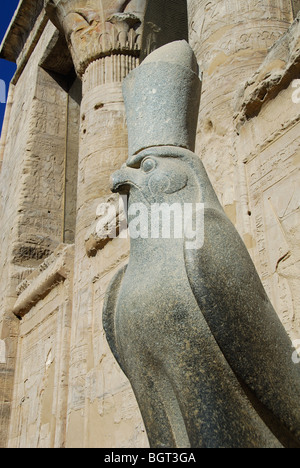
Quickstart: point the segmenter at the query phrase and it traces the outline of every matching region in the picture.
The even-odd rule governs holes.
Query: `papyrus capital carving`
[[[100,58],[112,55],[127,55],[138,57],[140,52],[142,18],[146,0],[119,1],[99,0],[84,1],[82,0],[45,0],[45,6],[49,16],[58,29],[62,30],[65,36],[71,53],[75,68],[79,76],[82,76],[90,63]]]

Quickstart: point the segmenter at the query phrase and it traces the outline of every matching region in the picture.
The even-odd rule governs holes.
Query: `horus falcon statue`
[[[194,207],[184,219],[182,236],[147,236],[132,236],[129,264],[117,273],[107,291],[103,313],[103,322],[107,340],[116,359],[129,380],[135,394],[152,448],[265,448],[300,447],[300,367],[292,362],[292,344],[269,300],[244,243],[221,207],[201,160],[194,154],[197,117],[200,100],[201,86],[196,59],[189,45],[184,41],[177,41],[160,48],[148,56],[144,62],[125,79],[124,91],[129,139],[129,157],[127,163],[112,176],[112,190],[128,196],[128,226],[135,215],[132,207],[143,205],[149,214],[146,225],[153,223],[152,206],[180,207],[183,214],[186,206]],[[203,242],[192,245],[190,225],[203,229]],[[198,208],[203,207],[202,219]],[[198,218],[203,221],[202,226],[197,223]]]

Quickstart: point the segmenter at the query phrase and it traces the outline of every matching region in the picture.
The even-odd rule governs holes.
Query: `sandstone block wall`
[[[230,1],[216,0],[209,2],[205,0],[189,0],[189,22],[190,42],[195,51],[200,67],[203,72],[203,86],[199,119],[197,145],[197,152],[204,162],[226,212],[235,223],[239,224],[236,214],[236,206],[239,202],[235,194],[239,181],[235,179],[235,168],[238,163],[238,157],[233,148],[234,130],[233,123],[234,103],[239,86],[251,76],[258,68],[264,59],[268,50],[281,36],[289,27],[292,21],[291,1],[275,0],[271,2],[267,0],[248,0],[244,1],[234,0]]]
[[[12,103],[6,134],[3,164],[0,176],[1,247],[0,254],[1,283],[0,288],[0,338],[5,341],[7,359],[5,365],[5,386],[10,386],[7,376],[13,376],[15,364],[16,348],[19,324],[11,310],[17,297],[16,288],[25,276],[38,266],[45,257],[49,256],[61,241],[63,213],[64,159],[67,93],[48,75],[38,65],[40,60],[54,32],[54,27],[49,23],[44,35],[30,57],[28,64],[16,83],[11,85]],[[11,401],[9,397],[2,399],[0,404]],[[2,438],[7,436],[6,430]]]
[[[99,443],[103,446],[143,446],[146,442],[141,417],[130,386],[115,362],[104,337],[101,315],[104,296],[109,281],[127,258],[129,246],[125,240],[115,239],[102,249],[91,253],[87,248],[90,233],[97,222],[97,209],[100,203],[106,202],[111,197],[110,186],[110,175],[127,159],[127,138],[124,107],[120,83],[98,84],[97,78],[102,76],[90,67],[100,67],[101,63],[93,62],[85,74],[92,74],[95,86],[89,87],[89,77],[83,77],[83,97],[81,108],[80,141],[79,159],[74,274],[74,300],[72,320],[71,349],[67,430],[67,447],[96,447]]]
[[[300,328],[299,289],[299,150],[299,126],[300,116],[299,83],[296,79],[299,75],[300,25],[298,18],[284,35],[276,42],[255,74],[245,83],[244,90],[238,103],[235,122],[238,134],[236,138],[236,150],[244,166],[249,210],[249,248],[259,271],[266,289],[282,321],[293,340],[299,339]]]
[[[14,308],[14,313],[23,316],[20,326],[18,342],[17,364],[15,374],[12,412],[8,448],[61,448],[65,446],[66,418],[70,351],[69,353],[71,324],[74,247],[65,245],[57,249],[54,254],[20,285],[20,294]]]
[[[200,2],[191,0],[189,4],[191,13],[190,20],[190,40],[194,48],[203,71],[203,90],[198,129],[197,151],[203,161],[226,212],[239,231],[251,254],[268,293],[285,326],[293,339],[299,336],[299,302],[296,284],[300,281],[297,263],[298,228],[295,227],[298,221],[299,204],[296,200],[299,194],[297,154],[299,150],[299,141],[297,136],[300,107],[292,101],[294,79],[300,74],[296,64],[299,51],[298,19],[291,25],[299,7],[294,1],[292,10],[290,1],[259,2],[250,0],[246,2]]]

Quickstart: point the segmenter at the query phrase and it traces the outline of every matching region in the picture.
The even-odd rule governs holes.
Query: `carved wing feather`
[[[108,343],[118,363],[123,371],[124,372],[123,366],[118,352],[115,328],[115,317],[118,298],[119,293],[123,279],[125,273],[127,268],[127,264],[119,270],[112,280],[108,287],[105,298],[103,309],[103,316],[102,320],[104,329]]]
[[[293,364],[291,342],[268,298],[247,249],[235,228],[223,212],[216,210],[206,210],[205,215],[205,234],[203,247],[198,250],[189,250],[185,248],[185,265],[191,288],[202,312],[223,354],[244,387],[248,389],[253,398],[261,404],[277,418],[277,431],[283,433],[283,425],[287,430],[285,437],[290,444],[300,446],[300,367]]]

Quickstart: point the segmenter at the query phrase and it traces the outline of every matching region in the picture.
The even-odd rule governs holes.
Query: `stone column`
[[[146,2],[142,0],[122,1],[97,0],[89,2],[74,0],[48,1],[47,9],[53,22],[64,32],[78,76],[83,80],[79,150],[77,208],[75,243],[74,301],[71,329],[71,351],[67,437],[67,447],[80,447],[119,446],[124,439],[124,447],[130,441],[141,446],[146,443],[141,417],[129,384],[118,368],[109,350],[104,337],[101,318],[102,302],[106,287],[115,270],[128,257],[128,241],[115,239],[99,251],[99,244],[91,242],[90,235],[97,221],[97,206],[110,200],[110,174],[127,159],[127,132],[122,92],[122,79],[139,64],[141,23]]]
[[[11,84],[9,89],[6,106],[5,115],[3,121],[3,125],[1,133],[0,148],[0,173],[1,171],[2,165],[4,152],[8,129],[9,120],[10,118],[10,114],[13,102],[14,86],[15,85]]]
[[[188,0],[189,14],[190,41],[194,50],[203,73],[203,88],[201,102],[196,152],[201,156],[213,182],[214,186],[227,213],[240,231],[247,231],[247,207],[243,169],[234,150],[234,121],[233,117],[235,100],[243,83],[256,71],[266,55],[267,51],[274,43],[288,28],[293,19],[291,0],[247,0],[243,1],[235,0],[229,0],[225,2],[221,0]],[[237,200],[243,204],[243,208],[237,206]]]

